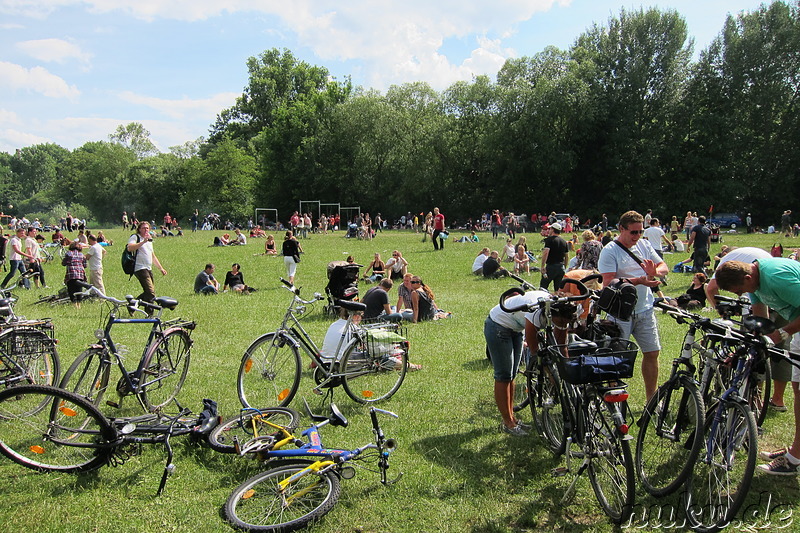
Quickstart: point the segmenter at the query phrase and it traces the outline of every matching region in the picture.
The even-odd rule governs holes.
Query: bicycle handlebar
[[[549,303],[555,305],[584,300],[590,296],[590,292],[584,284],[580,280],[563,279],[561,288],[570,283],[576,285],[581,292],[579,295],[565,296],[560,297],[552,295],[548,298],[540,298],[536,303],[530,304],[526,303],[515,307],[506,307],[505,302],[509,297],[517,295],[524,295],[525,291],[519,287],[514,287],[504,292],[500,298],[500,306],[503,311],[507,313],[511,313],[523,310],[531,310],[537,307],[541,308]]]
[[[95,286],[89,285],[85,289],[77,294],[85,297],[94,296],[110,303],[116,308],[124,306],[131,312],[139,311],[145,314],[149,314],[146,310],[158,311],[164,309],[160,305],[136,299],[131,295],[126,295],[124,301],[107,295],[103,293]]]

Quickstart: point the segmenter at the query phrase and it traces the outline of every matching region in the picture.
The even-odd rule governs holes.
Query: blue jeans
[[[8,273],[6,277],[2,283],[2,287],[6,287],[8,283],[14,276],[18,269],[21,275],[27,271],[22,260],[9,260],[10,268]],[[23,285],[26,289],[30,289],[30,279],[23,279]]]
[[[207,285],[203,287],[198,291],[196,291],[200,294],[206,295],[213,294],[217,294],[218,292],[215,287],[214,287],[210,285]]]
[[[513,382],[521,359],[523,335],[521,331],[514,331],[498,324],[488,316],[484,325],[484,333],[488,351],[494,370],[494,379],[499,382]]]

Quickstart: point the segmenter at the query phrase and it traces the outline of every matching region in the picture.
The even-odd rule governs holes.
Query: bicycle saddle
[[[348,421],[335,404],[331,404],[331,414],[329,418],[330,424],[334,426],[347,427]]]
[[[775,323],[768,318],[751,315],[749,315],[743,319],[742,324],[749,332],[759,335],[767,335],[775,331]]]
[[[178,302],[175,298],[167,297],[156,297],[155,302],[158,306],[172,310],[176,309]]]
[[[363,311],[366,309],[366,305],[360,302],[356,302],[347,300],[343,300],[335,299],[335,305],[343,308],[349,311]]]

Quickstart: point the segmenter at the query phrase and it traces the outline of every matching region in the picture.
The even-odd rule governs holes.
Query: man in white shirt
[[[18,228],[14,237],[11,238],[7,246],[10,251],[9,258],[10,267],[7,275],[0,286],[4,289],[13,277],[18,269],[21,275],[26,271],[25,267],[23,263],[23,258],[32,259],[25,251],[24,242],[26,237],[24,228]],[[30,281],[26,279],[22,281],[26,289],[30,289]]]
[[[668,248],[671,248],[671,243],[667,238],[665,232],[661,229],[659,219],[657,218],[651,218],[649,224],[650,224],[648,228],[644,230],[644,236],[651,244],[658,255],[663,259],[662,243],[667,245]]]
[[[87,238],[89,247],[85,250],[85,254],[88,260],[89,276],[89,283],[106,295],[103,280],[103,266],[102,262],[103,258],[106,253],[104,247],[99,244],[94,234],[90,234]]]

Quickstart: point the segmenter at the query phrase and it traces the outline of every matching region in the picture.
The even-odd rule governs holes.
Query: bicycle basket
[[[639,347],[632,341],[617,338],[598,342],[597,346],[589,350],[581,349],[574,350],[568,346],[571,357],[563,357],[559,349],[559,356],[556,360],[561,378],[570,384],[578,384],[597,383],[629,378],[633,376],[635,362]],[[585,349],[585,344],[580,347]]]
[[[394,324],[387,324],[386,327],[378,327],[374,326],[366,329],[365,336],[367,343],[368,354],[373,357],[385,357],[389,358],[398,356],[408,349],[408,342],[405,336],[405,328]]]

